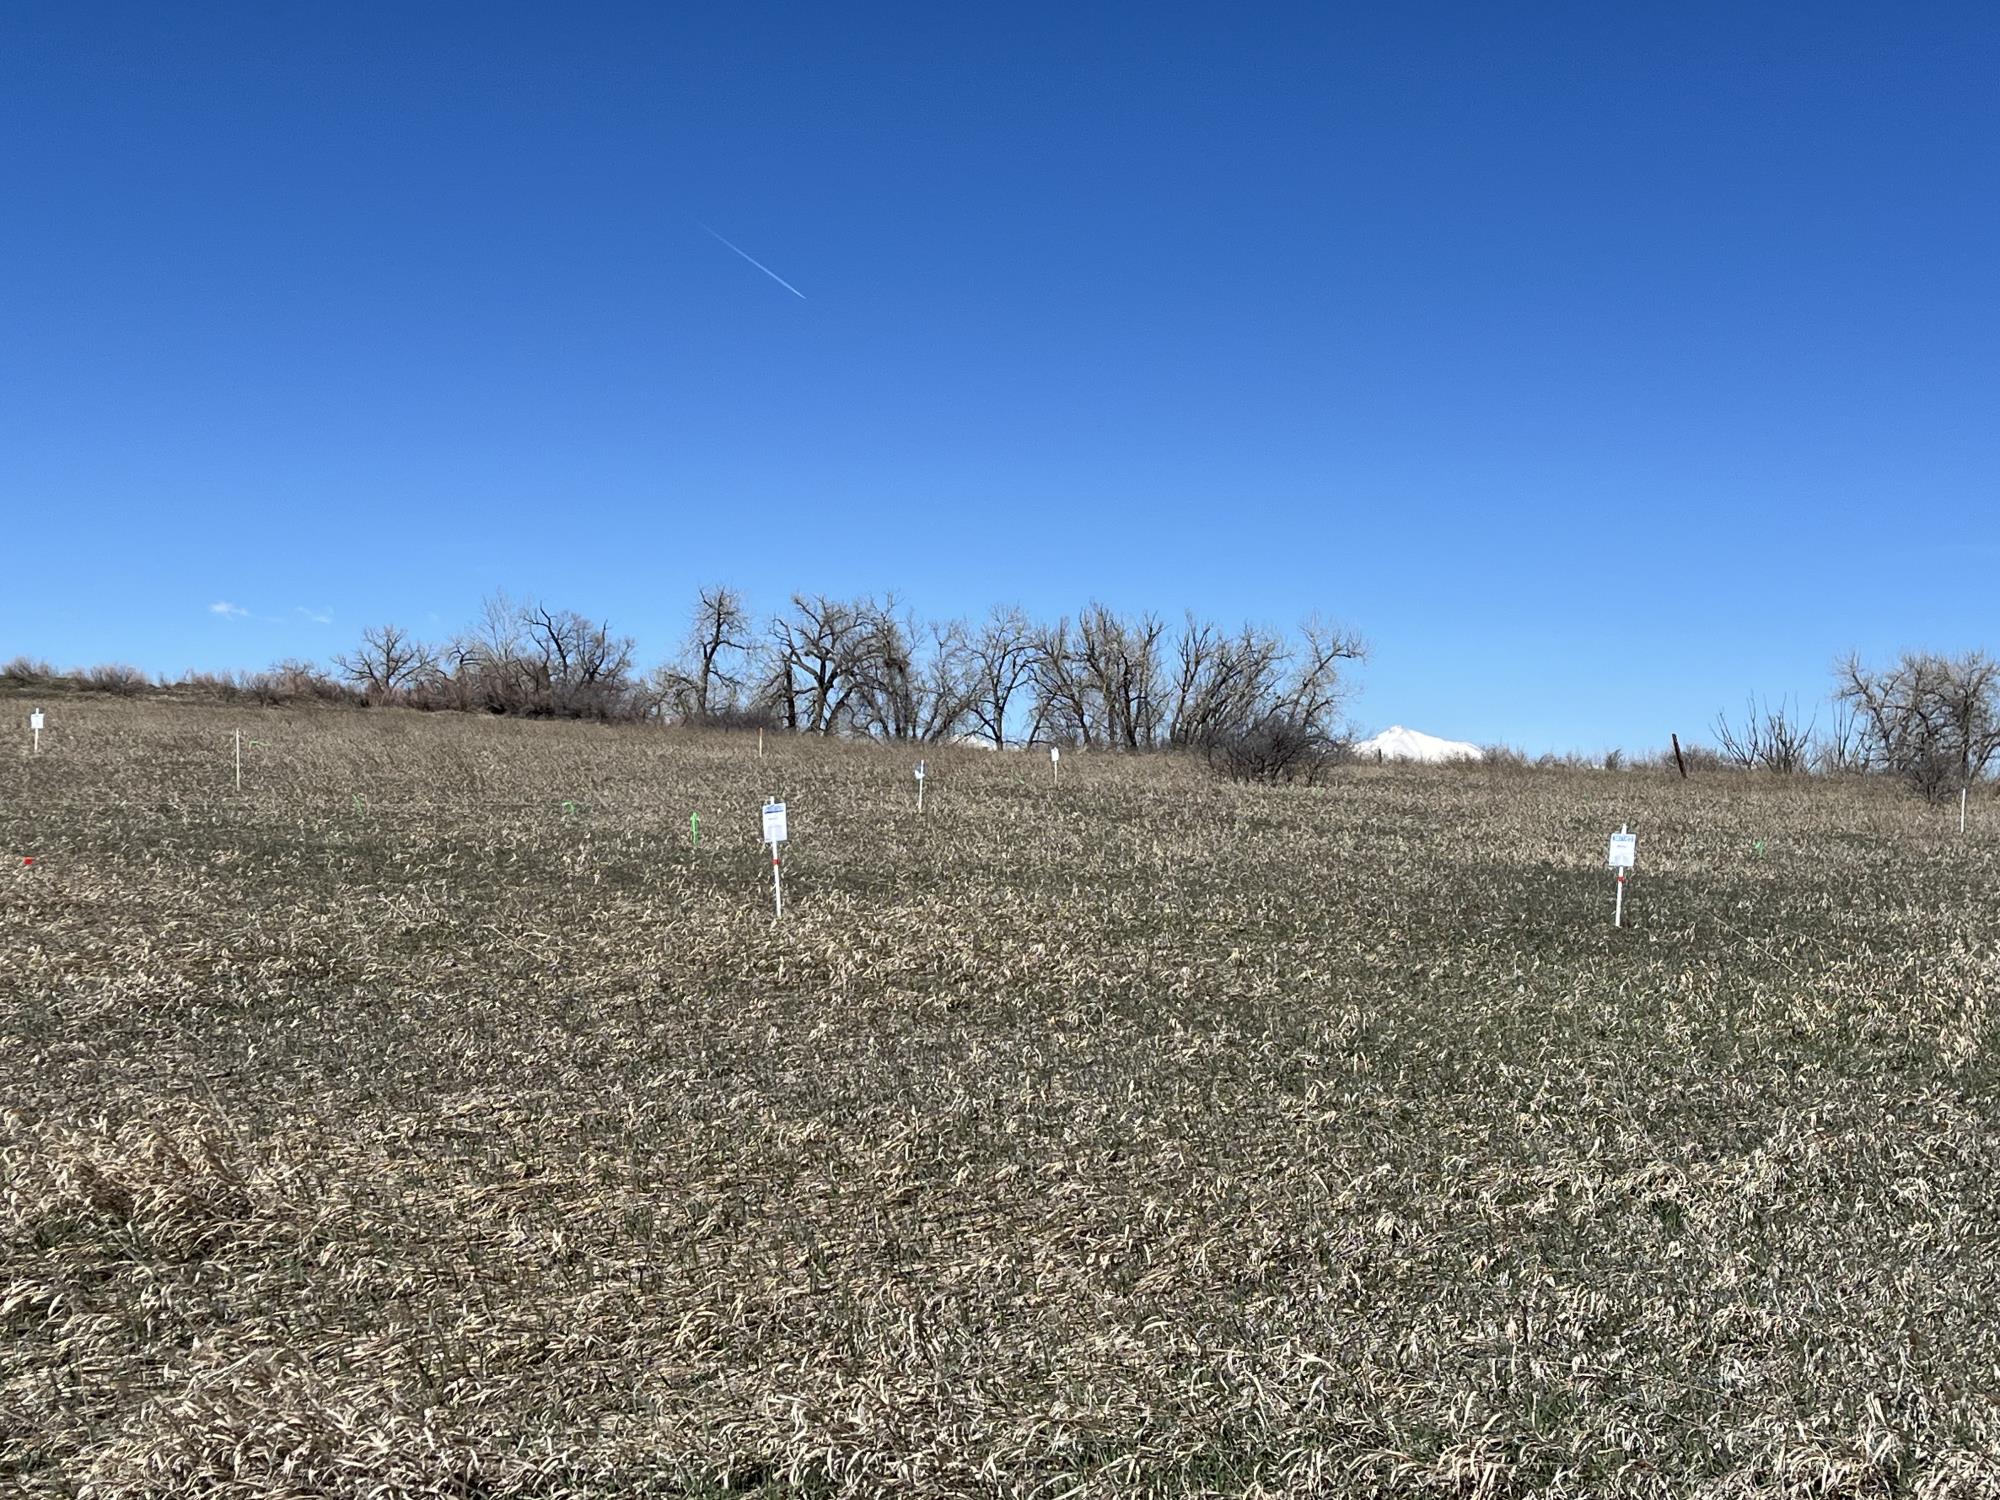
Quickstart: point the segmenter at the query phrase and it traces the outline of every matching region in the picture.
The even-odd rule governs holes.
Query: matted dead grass
[[[394,714],[247,714],[246,791],[230,789],[231,710],[90,701],[60,704],[41,758],[0,761],[0,1491],[38,1496],[1282,1495],[1983,1495],[2000,1493],[1995,842],[1878,789],[1615,775],[1357,769],[1319,790],[1235,789],[1173,762],[1066,756],[1059,790],[1040,757],[938,752],[921,821],[907,756],[880,749],[663,733]],[[791,803],[786,922],[774,928],[755,810],[773,792]],[[1610,932],[1603,835],[1626,820],[1642,835],[1629,931]]]

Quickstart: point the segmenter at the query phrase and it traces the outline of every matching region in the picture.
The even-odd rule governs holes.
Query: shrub
[[[1215,734],[1206,746],[1209,763],[1232,780],[1268,783],[1292,782],[1303,776],[1310,785],[1338,753],[1338,743],[1316,732],[1309,723],[1295,717],[1273,713],[1248,726]]]
[[[135,696],[148,690],[153,684],[143,671],[129,665],[112,663],[78,669],[73,675],[79,686],[85,690],[115,694],[121,696]]]
[[[51,664],[44,660],[32,659],[24,655],[18,655],[0,667],[0,685],[23,688],[43,688],[53,686],[60,680],[59,675]]]

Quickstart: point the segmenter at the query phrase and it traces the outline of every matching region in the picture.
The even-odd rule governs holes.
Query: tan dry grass
[[[1360,768],[1318,791],[1230,788],[1174,762],[1067,757],[1059,792],[1030,757],[935,751],[925,817],[915,817],[908,757],[875,748],[745,739],[397,714],[247,713],[246,791],[229,789],[229,710],[66,702],[39,758],[0,766],[0,1050],[0,1485],[42,1496],[884,1494],[1982,1495],[2000,1492],[1995,1222],[1993,841],[1865,786]],[[755,806],[769,792],[792,802],[787,922],[772,926]],[[1627,820],[1642,834],[1631,930],[1610,933],[1602,835]]]

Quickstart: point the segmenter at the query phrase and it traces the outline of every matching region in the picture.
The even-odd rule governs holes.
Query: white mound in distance
[[[1400,760],[1435,762],[1483,759],[1481,748],[1469,742],[1447,740],[1398,725],[1357,743],[1354,748],[1358,757],[1369,759]]]

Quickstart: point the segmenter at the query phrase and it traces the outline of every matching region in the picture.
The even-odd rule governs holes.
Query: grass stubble
[[[25,1496],[1398,1495],[1988,1495],[2000,1493],[2000,1129],[1996,1129],[1994,840],[1875,788],[1714,777],[1353,768],[1318,790],[1232,788],[1174,761],[1067,756],[1059,789],[1039,757],[939,751],[921,819],[906,754],[846,746],[597,727],[276,710],[254,717],[241,795],[230,789],[230,714],[193,706],[67,703],[42,755],[0,767],[0,1490]],[[1611,932],[1604,834],[1628,821],[1642,839],[1627,930]],[[756,805],[790,801],[786,921],[773,924]]]

